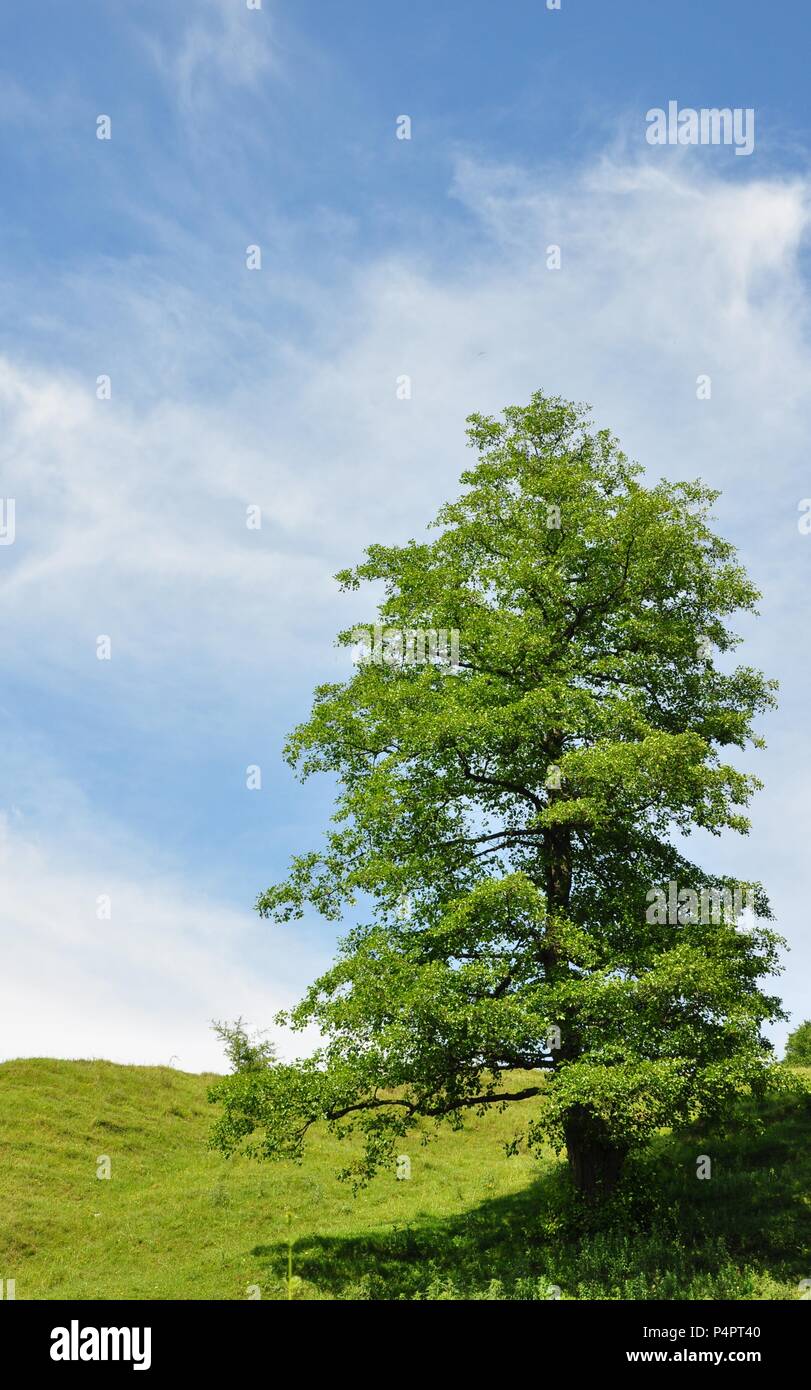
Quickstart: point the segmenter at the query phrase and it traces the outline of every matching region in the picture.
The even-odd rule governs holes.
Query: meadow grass
[[[315,1132],[303,1164],[261,1164],[245,1158],[227,1160],[207,1148],[214,1109],[206,1100],[213,1076],[189,1075],[172,1069],[36,1059],[0,1064],[0,1279],[15,1279],[17,1299],[244,1299],[260,1291],[263,1299],[441,1300],[636,1299],[797,1299],[811,1268],[811,1070],[803,1072],[807,1093],[759,1107],[744,1101],[723,1134],[661,1135],[608,1206],[589,1211],[571,1194],[564,1165],[551,1151],[538,1159],[504,1154],[522,1106],[469,1119],[462,1133],[443,1129],[427,1148],[410,1139],[411,1180],[386,1174],[357,1196],[334,1176],[345,1161],[345,1146],[325,1132]],[[709,1182],[696,1178],[697,1155],[708,1154],[714,1164]],[[287,1286],[288,1238],[293,1242],[293,1282]],[[110,1180],[96,1177],[103,1156],[111,1162]]]

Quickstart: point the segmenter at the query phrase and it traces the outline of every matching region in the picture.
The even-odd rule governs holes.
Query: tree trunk
[[[573,1182],[578,1191],[588,1197],[608,1196],[617,1185],[627,1153],[627,1148],[612,1141],[605,1123],[583,1104],[572,1107],[563,1126],[569,1167]],[[544,860],[546,901],[550,910],[563,913],[568,911],[572,882],[572,848],[570,831],[564,826],[553,826],[546,830],[544,837]],[[541,957],[546,979],[552,981],[561,974],[571,974],[568,961],[562,961],[553,937],[547,943]],[[558,1063],[575,1060],[579,1054],[580,1048],[577,1036],[565,1036],[571,1027],[568,1022],[563,1033]],[[557,735],[553,749],[555,762],[561,755],[563,747],[562,736]],[[556,789],[548,792],[550,803],[567,794]]]
[[[612,1142],[604,1122],[582,1105],[572,1109],[565,1123],[564,1128],[569,1168],[575,1187],[586,1196],[608,1195],[615,1187],[620,1176],[628,1149]]]

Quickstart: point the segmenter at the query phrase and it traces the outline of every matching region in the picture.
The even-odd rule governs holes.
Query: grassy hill
[[[15,1279],[17,1299],[246,1299],[257,1285],[263,1299],[287,1299],[287,1230],[293,1241],[292,1297],[306,1299],[540,1299],[558,1296],[576,1299],[798,1299],[798,1281],[811,1275],[811,1094],[764,1108],[753,1133],[744,1106],[726,1136],[663,1137],[633,1172],[630,1190],[598,1215],[584,1213],[569,1194],[562,1167],[551,1152],[544,1160],[505,1157],[502,1145],[515,1128],[515,1112],[472,1119],[463,1134],[444,1132],[430,1147],[410,1141],[411,1180],[383,1177],[357,1198],[333,1177],[345,1151],[331,1136],[317,1133],[304,1165],[227,1161],[206,1148],[214,1111],[205,1098],[211,1079],[167,1069],[37,1059],[0,1064],[0,1278]],[[712,1157],[712,1180],[696,1180],[697,1155]],[[96,1177],[102,1155],[111,1161],[111,1180]]]

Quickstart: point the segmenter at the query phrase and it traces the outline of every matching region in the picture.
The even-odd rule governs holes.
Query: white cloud
[[[140,34],[156,65],[170,86],[182,113],[189,116],[222,100],[222,84],[252,89],[265,77],[279,68],[270,33],[270,0],[258,8],[249,9],[244,0],[196,0],[189,10],[189,17],[175,40],[156,37],[154,30]]]
[[[303,981],[327,964],[307,931],[299,929],[292,940],[246,911],[237,912],[177,878],[161,864],[155,870],[147,847],[140,847],[137,862],[120,863],[104,839],[84,841],[82,859],[76,862],[63,838],[55,842],[33,832],[18,815],[0,816],[0,873],[3,883],[3,970],[0,976],[0,1058],[23,1056],[102,1057],[123,1063],[174,1064],[187,1071],[226,1070],[221,1048],[210,1029],[211,1020],[241,1016],[275,1040],[283,1057],[307,1052],[315,1040],[313,1033],[292,1035],[271,1025],[274,1012],[297,1001]],[[110,920],[97,916],[102,895],[110,899]]]

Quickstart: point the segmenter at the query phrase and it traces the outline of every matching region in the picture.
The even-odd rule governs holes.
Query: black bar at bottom
[[[62,1378],[103,1374],[148,1376],[160,1381],[167,1373],[200,1371],[210,1380],[220,1368],[231,1377],[257,1371],[276,1380],[290,1358],[311,1376],[322,1356],[325,1373],[362,1355],[365,1367],[357,1379],[395,1379],[407,1360],[389,1359],[393,1345],[413,1351],[412,1372],[429,1350],[424,1335],[431,1336],[432,1380],[436,1373],[436,1352],[445,1352],[457,1376],[469,1356],[474,1367],[486,1351],[515,1372],[515,1354],[544,1370],[616,1372],[629,1368],[672,1371],[694,1366],[775,1372],[804,1364],[811,1321],[803,1299],[781,1302],[576,1302],[563,1300],[521,1305],[516,1324],[502,1302],[485,1320],[477,1307],[475,1326],[465,1332],[471,1305],[442,1303],[436,1324],[429,1305],[332,1302],[82,1302],[0,1302],[0,1365]],[[374,1345],[391,1349],[375,1366]]]

